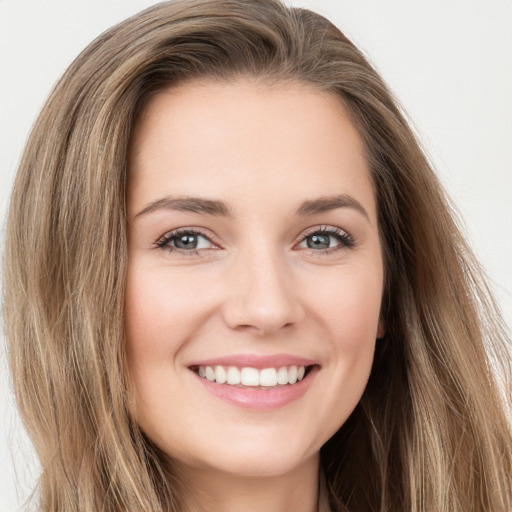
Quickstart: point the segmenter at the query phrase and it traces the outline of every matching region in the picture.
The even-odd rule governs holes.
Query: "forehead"
[[[258,201],[258,194],[276,198],[280,204],[313,196],[330,195],[334,192],[355,194],[375,216],[373,190],[361,139],[340,99],[332,93],[319,91],[302,84],[284,84],[262,85],[244,79],[233,83],[199,81],[168,89],[157,94],[148,102],[135,127],[130,152],[129,204],[137,203],[137,207],[143,207],[143,203],[154,199],[155,192],[198,196],[199,191],[231,201],[241,197]]]

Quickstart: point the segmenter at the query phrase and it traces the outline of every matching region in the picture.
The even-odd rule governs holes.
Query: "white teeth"
[[[247,386],[259,386],[259,371],[254,368],[244,367],[241,371],[241,384]]]
[[[232,366],[228,368],[227,373],[227,383],[231,385],[236,385],[240,384],[241,380],[240,371],[235,367]]]
[[[227,380],[227,376],[226,371],[222,366],[216,366],[215,368],[215,372],[216,382],[220,384],[224,384]]]
[[[288,384],[288,371],[287,367],[280,367],[277,373],[277,383],[281,385]]]
[[[261,370],[259,377],[259,385],[267,387],[275,386],[277,383],[277,373],[274,367]]]
[[[295,366],[290,366],[288,370],[288,380],[289,384],[295,384],[297,381],[297,367]]]
[[[213,369],[211,367],[207,366],[205,370],[205,375],[207,380],[212,381],[216,380],[215,379],[215,373]]]
[[[216,365],[215,367],[207,366],[199,366],[197,371],[199,376],[208,380],[219,384],[240,385],[254,387],[272,387],[280,385],[294,384],[304,378],[306,370],[304,366],[285,366],[277,368],[267,368],[260,370],[250,367],[245,367],[241,369],[234,366],[225,367],[221,365]]]

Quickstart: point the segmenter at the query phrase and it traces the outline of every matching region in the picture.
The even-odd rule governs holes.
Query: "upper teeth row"
[[[303,379],[305,372],[305,366],[285,366],[278,368],[267,368],[260,370],[250,367],[244,367],[240,369],[234,366],[225,367],[218,365],[216,366],[199,366],[198,372],[200,377],[205,378],[210,381],[215,381],[220,384],[236,385],[241,384],[245,386],[261,386],[270,387],[278,385],[293,384]]]

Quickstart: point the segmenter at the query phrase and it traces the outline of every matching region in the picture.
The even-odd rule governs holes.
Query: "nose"
[[[303,307],[300,302],[290,266],[283,257],[270,251],[260,251],[248,257],[239,256],[233,266],[229,269],[228,286],[228,296],[223,308],[224,320],[231,329],[251,331],[260,335],[275,333],[298,323],[303,319],[305,315]]]

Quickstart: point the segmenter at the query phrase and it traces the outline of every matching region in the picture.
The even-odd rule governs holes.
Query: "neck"
[[[186,484],[187,491],[183,498],[183,512],[241,512],[287,512],[291,510],[295,512],[318,512],[319,466],[319,458],[316,454],[311,460],[307,460],[299,467],[283,475],[249,476],[234,475],[210,469],[183,468],[182,476]]]

